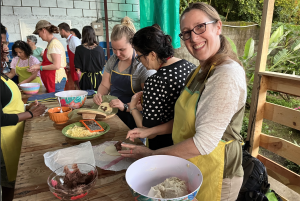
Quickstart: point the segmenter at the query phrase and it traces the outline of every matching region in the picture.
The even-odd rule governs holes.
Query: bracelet
[[[33,113],[30,111],[26,111],[29,112],[31,114],[31,118],[33,118]]]
[[[40,67],[40,71],[42,71],[43,70],[41,65]]]
[[[139,110],[135,107],[131,109],[130,110],[130,114],[132,114],[132,111],[136,109],[137,110]]]

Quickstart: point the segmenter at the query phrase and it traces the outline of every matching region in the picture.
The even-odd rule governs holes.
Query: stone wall
[[[224,35],[230,38],[235,44],[237,48],[238,56],[242,56],[244,52],[244,48],[246,43],[248,39],[252,37],[254,39],[255,43],[255,50],[257,49],[259,37],[259,28],[257,25],[253,26],[251,26],[255,24],[253,23],[237,22],[223,22],[222,33]],[[195,65],[199,65],[199,61],[192,56],[190,54],[186,48],[183,41],[181,39],[181,47],[175,50],[175,55],[176,57],[185,59],[195,64]],[[245,26],[250,26],[248,27],[243,27]]]
[[[84,26],[89,25],[94,21],[97,20],[97,13],[100,20],[105,24],[104,17],[105,17],[104,10],[104,0],[1,0],[1,21],[3,25],[7,27],[10,38],[10,43],[21,39],[21,34],[19,22],[19,19],[60,19],[71,20],[71,24],[72,28],[77,28],[80,32]],[[108,15],[109,23],[109,33],[111,33],[112,28],[115,24],[120,23],[120,21],[123,17],[128,16],[134,20],[136,28],[139,29],[139,20],[140,16],[139,11],[139,0],[107,0]],[[99,41],[105,41],[105,35],[98,37]],[[99,6],[95,6],[97,2]]]

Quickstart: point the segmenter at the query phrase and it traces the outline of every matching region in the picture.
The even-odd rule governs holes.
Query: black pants
[[[132,129],[136,128],[136,124],[134,119],[132,115],[128,112],[124,112],[119,110],[117,114],[120,119],[131,129]]]

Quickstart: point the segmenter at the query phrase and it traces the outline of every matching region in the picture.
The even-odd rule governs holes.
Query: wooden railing
[[[259,154],[258,153],[259,146],[266,149],[299,165],[300,165],[300,147],[297,145],[286,140],[261,133],[261,128],[262,120],[266,119],[295,129],[300,130],[300,111],[290,108],[284,107],[279,105],[266,102],[266,97],[267,91],[273,91],[280,92],[295,96],[300,96],[300,76],[296,76],[264,71],[266,72],[259,72],[260,82],[258,102],[255,121],[256,123],[252,144],[252,155],[255,156],[264,163],[270,176],[279,181],[288,187],[300,194],[300,175],[297,174],[271,160]]]

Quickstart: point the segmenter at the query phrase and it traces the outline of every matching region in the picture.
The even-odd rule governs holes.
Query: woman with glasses
[[[174,109],[175,103],[179,96],[181,91],[184,87],[186,79],[189,74],[196,66],[188,61],[174,57],[174,50],[171,43],[172,40],[170,36],[163,33],[158,26],[150,26],[142,29],[137,32],[132,39],[131,42],[137,54],[137,58],[145,67],[148,70],[152,69],[158,71],[146,80],[143,92],[136,93],[132,98],[129,108],[135,120],[137,127],[134,132],[127,135],[132,140],[135,138],[148,138],[148,147],[153,150],[154,150],[173,145],[172,135],[171,132],[156,132],[159,131],[164,131],[173,126],[174,114]],[[137,110],[137,106],[142,96],[143,104],[142,102],[143,114],[142,114]],[[135,134],[136,131],[140,131],[140,133]]]
[[[242,154],[242,138],[240,132],[242,126],[244,110],[244,106],[246,101],[247,89],[244,70],[236,55],[232,50],[230,44],[222,34],[222,23],[218,13],[214,8],[207,4],[203,3],[195,3],[190,5],[182,14],[180,20],[181,33],[180,36],[184,42],[189,52],[200,61],[200,66],[194,71],[190,75],[187,80],[185,88],[182,92],[175,105],[175,114],[172,132],[173,146],[168,147],[156,150],[151,150],[144,147],[132,145],[122,145],[132,150],[120,151],[121,156],[139,158],[151,155],[172,155],[186,159],[195,164],[201,171],[203,175],[203,182],[199,191],[196,197],[199,200],[236,200],[243,181]]]
[[[131,129],[135,128],[136,126],[135,122],[132,116],[129,112],[128,105],[130,102],[133,95],[143,89],[146,79],[156,71],[147,71],[140,62],[135,60],[136,53],[132,47],[129,41],[134,35],[136,31],[134,26],[132,22],[129,17],[124,17],[121,22],[121,24],[115,25],[112,31],[111,36],[111,44],[114,54],[106,63],[104,72],[102,78],[102,80],[97,93],[94,97],[94,102],[99,105],[102,103],[102,95],[110,94],[119,98],[110,102],[110,107],[119,109],[117,114],[122,121]]]

